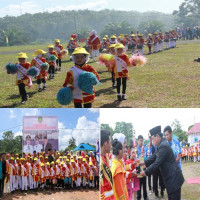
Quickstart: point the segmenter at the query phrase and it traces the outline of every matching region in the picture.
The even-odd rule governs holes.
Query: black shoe
[[[42,89],[40,88],[39,87],[38,92],[42,92]]]
[[[58,71],[61,71],[61,68],[59,68]]]
[[[122,96],[122,100],[127,100],[126,95],[124,93]]]
[[[117,95],[117,100],[120,101],[122,100],[121,95]]]
[[[43,86],[43,90],[46,90],[48,88],[45,86]]]
[[[52,79],[54,79],[54,75],[53,74]]]
[[[49,76],[48,80],[51,80],[52,78],[53,77]]]

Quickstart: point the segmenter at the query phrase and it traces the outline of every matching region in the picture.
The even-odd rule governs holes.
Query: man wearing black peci
[[[181,186],[182,186],[184,182],[184,178],[182,173],[180,169],[177,164],[173,151],[167,141],[163,139],[163,135],[161,132],[161,126],[156,126],[158,127],[155,127],[150,130],[150,134],[152,139],[153,144],[157,147],[157,152],[153,154],[153,155],[143,162],[142,161],[141,165],[146,165],[147,169],[146,170],[141,172],[140,175],[143,176],[147,176],[155,171],[159,168],[161,173],[162,178],[168,194],[168,200],[181,200]]]

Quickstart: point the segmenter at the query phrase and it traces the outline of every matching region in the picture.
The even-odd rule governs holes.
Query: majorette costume
[[[138,40],[137,45],[138,53],[139,55],[143,55],[144,41],[145,43],[145,41],[142,34],[138,34]]]
[[[33,66],[37,67],[40,71],[40,72],[38,76],[36,76],[38,87],[38,92],[42,92],[41,83],[43,83],[43,90],[46,90],[46,80],[48,79],[47,72],[41,68],[41,66],[42,64],[47,62],[45,58],[42,56],[47,53],[46,52],[40,49],[38,49],[37,51],[36,49],[34,56],[35,56],[32,61],[31,64],[31,66]]]
[[[66,79],[63,85],[63,87],[67,87],[68,86],[72,89],[73,95],[73,99],[75,107],[78,108],[82,107],[82,104],[84,104],[84,107],[91,107],[93,102],[95,98],[95,93],[91,94],[86,93],[81,90],[78,86],[78,78],[81,72],[85,71],[94,73],[97,77],[98,80],[99,78],[98,74],[96,71],[93,67],[87,64],[86,65],[89,55],[89,54],[84,48],[78,47],[80,48],[76,48],[72,54],[72,56],[76,55],[77,54],[82,54],[86,55],[86,60],[82,65],[78,65],[75,63],[73,67],[67,72]]]
[[[91,33],[91,34],[88,44],[89,42],[89,44],[91,51],[91,56],[93,59],[93,61],[95,61],[95,57],[99,57],[99,50],[101,46],[101,43],[99,37],[95,34],[97,34],[95,30],[94,29]]]
[[[149,49],[148,55],[149,54],[153,53],[151,51],[151,49],[152,48],[154,41],[152,35],[153,34],[148,34],[147,39],[147,45]]]
[[[55,39],[55,46],[54,47],[57,53],[58,57],[57,61],[56,59],[57,65],[59,65],[59,71],[61,71],[61,65],[62,53],[63,47],[60,43],[60,40],[59,39]]]
[[[136,36],[137,35],[133,34],[131,36],[129,48],[130,49],[132,50],[132,54],[136,54],[137,52],[137,41]]]

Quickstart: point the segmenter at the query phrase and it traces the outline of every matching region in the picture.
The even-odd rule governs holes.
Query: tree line
[[[111,10],[105,9],[107,10],[95,11],[88,10],[70,11],[64,11],[49,13],[48,12],[33,14],[25,14],[17,17],[9,16],[4,17],[0,19],[0,46],[5,46],[6,42],[5,38],[8,37],[10,45],[17,45],[52,42],[55,38],[59,38],[62,42],[66,42],[69,38],[72,33],[78,33],[80,38],[87,38],[89,31],[95,29],[102,38],[105,33],[109,35],[112,32],[105,32],[113,27],[112,34],[117,33],[115,34],[126,33],[130,33],[130,31],[143,31],[147,29],[162,29],[162,31],[168,30],[174,27],[174,16],[170,14],[166,14],[158,12],[145,12],[143,13],[135,11],[123,11]]]

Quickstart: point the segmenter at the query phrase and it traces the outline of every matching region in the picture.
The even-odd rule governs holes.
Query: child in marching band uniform
[[[39,169],[39,173],[40,179],[39,177],[40,181],[40,188],[43,189],[44,189],[44,188],[46,185],[45,168],[45,164],[43,163],[42,162]]]
[[[106,67],[108,67],[108,71],[112,72],[111,73],[112,87],[115,88],[116,87],[115,83],[114,72],[114,68],[112,68],[112,65],[111,67],[109,63]],[[109,47],[109,54],[116,55],[115,46],[115,44],[111,44]]]
[[[57,183],[56,176],[56,170],[55,163],[53,160],[51,163],[51,176],[50,174],[52,183],[52,189],[55,189]]]
[[[45,172],[46,186],[49,190],[51,183],[50,179],[51,181],[51,169],[50,164],[51,163],[47,162],[45,168]]]
[[[84,189],[86,186],[86,182],[88,177],[88,173],[87,173],[89,169],[88,170],[88,165],[86,164],[86,160],[87,159],[83,158],[82,169],[82,181]]]
[[[159,45],[158,49],[159,51],[163,51],[163,45],[164,37],[160,31],[158,35],[159,41]]]
[[[47,62],[45,58],[44,59],[44,54],[46,54],[46,52],[40,49],[39,49],[37,50],[36,50],[34,54],[35,56],[32,61],[31,64],[31,66],[35,66],[36,67],[40,70],[40,74],[37,76],[36,76],[38,87],[38,89],[39,87],[38,92],[41,92],[42,91],[41,84],[42,82],[43,84],[43,90],[46,90],[46,85],[47,75],[46,71],[42,70],[40,67],[42,64]]]
[[[158,51],[158,44],[159,42],[158,37],[156,32],[152,35],[154,35],[153,38],[154,42],[153,46],[154,50],[154,53],[157,53]]]
[[[58,67],[59,65],[59,69],[57,70],[61,71],[61,63],[62,53],[63,47],[60,43],[60,40],[59,39],[55,39],[55,43],[54,47],[58,56],[57,55],[58,59],[56,60]]]
[[[21,172],[22,180],[22,191],[27,191],[28,187],[28,178],[27,180],[28,174],[28,166],[25,160],[25,158],[22,158]]]
[[[21,189],[22,188],[22,184],[21,169],[21,164],[19,159],[17,156],[16,161],[16,165],[15,163],[16,167],[16,190]]]
[[[31,77],[26,74],[27,71],[31,66],[32,65],[25,60],[29,57],[27,57],[26,53],[20,52],[17,57],[18,59],[18,63],[15,64],[18,66],[17,76],[17,80],[16,83],[18,86],[20,95],[22,100],[21,103],[24,104],[28,99],[28,95],[26,91],[25,86],[31,87],[32,85],[32,81]],[[10,73],[8,72],[7,72],[8,74]]]
[[[69,162],[69,159],[66,159],[65,175],[65,187],[68,188],[69,188],[70,185],[71,187],[71,166]]]
[[[129,58],[125,53],[125,49],[124,45],[120,44],[115,45],[116,53],[117,54],[115,58],[116,62],[115,63],[112,67],[114,71],[114,78],[116,78],[117,82],[117,101],[126,100],[126,86],[127,78],[129,77],[128,70],[128,66],[130,66],[130,63]],[[120,94],[120,90],[121,84],[122,82],[122,94]]]
[[[76,171],[77,176],[76,185],[77,188],[80,188],[81,184],[82,174],[82,156],[79,156],[78,158],[77,169],[77,173]]]
[[[131,51],[132,49],[132,54],[136,54],[137,52],[137,42],[136,35],[135,34],[131,34],[130,45]]]
[[[138,34],[137,48],[138,52],[139,55],[143,55],[144,41],[145,43],[145,41],[142,34]]]
[[[104,51],[104,53],[107,52],[108,48],[109,48],[109,44],[107,40],[107,38],[103,38],[103,42],[101,44],[100,52]]]
[[[76,177],[77,167],[75,161],[74,162],[73,158],[71,158],[71,180],[72,178],[71,187],[73,188],[75,186],[76,182]]]
[[[57,160],[55,164],[56,171],[55,176],[56,174],[57,184],[57,188],[59,188],[61,184],[60,178],[61,168],[60,163],[59,165],[59,160]]]
[[[33,157],[30,157],[30,162],[26,164],[28,164],[28,173],[29,187],[31,191],[33,188],[33,168],[34,162],[33,161]]]
[[[114,35],[113,34],[110,38],[110,44],[109,45],[115,44],[119,43],[117,41],[117,37]]]
[[[170,48],[169,45],[169,33],[167,32],[165,32],[164,41],[166,46],[166,50],[168,50]]]
[[[14,158],[15,157],[11,157],[10,161],[11,159],[11,161],[9,165],[9,169],[10,183],[10,189],[11,193],[15,191],[15,180],[16,176],[15,178],[16,174],[16,167],[14,161],[15,163]]]
[[[151,49],[154,42],[152,35],[153,34],[148,34],[147,39],[147,45],[149,50],[148,54],[151,54],[152,53]]]
[[[94,187],[94,167],[92,163],[93,162],[89,162],[89,187],[92,188]]]
[[[71,61],[72,59],[72,57],[71,56],[73,52],[75,49],[76,48],[79,46],[76,42],[76,40],[75,39],[71,37],[69,42],[67,46],[70,58]]]
[[[66,169],[64,165],[64,164],[63,160],[60,164],[60,184],[62,187],[63,189],[64,187],[64,182]]]
[[[92,102],[94,101],[95,97],[95,93],[91,94],[86,93],[81,90],[78,86],[78,77],[81,72],[86,71],[94,73],[97,77],[98,80],[99,78],[98,74],[96,71],[93,67],[87,64],[87,63],[89,59],[89,54],[84,48],[78,47],[80,48],[76,48],[72,54],[72,58],[74,62],[74,65],[67,73],[65,81],[63,85],[63,87],[68,87],[66,86],[71,85],[71,87],[73,95],[74,107],[77,108],[82,108],[82,103],[85,109],[86,108],[91,108],[92,106]]]
[[[36,191],[38,189],[39,175],[39,167],[38,160],[35,156],[34,160],[32,172],[33,176],[33,186]]]
[[[58,56],[56,52],[54,51],[54,47],[53,45],[49,45],[48,47],[49,51],[47,53],[47,59],[49,66],[49,68],[48,73],[50,74],[49,79],[49,80],[54,78],[55,74],[55,70],[57,69],[57,65],[56,61]],[[54,55],[54,57],[51,56]]]

